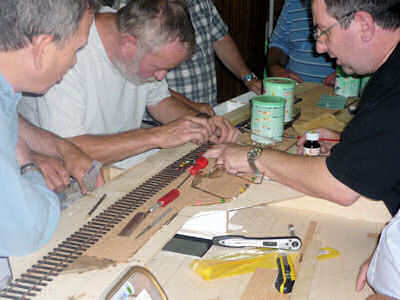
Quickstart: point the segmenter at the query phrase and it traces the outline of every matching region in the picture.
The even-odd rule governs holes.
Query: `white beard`
[[[135,62],[132,67],[131,70],[128,70],[127,66],[123,63],[117,60],[116,60],[112,62],[115,68],[121,75],[123,77],[130,82],[137,86],[138,86],[157,81],[157,80],[154,76],[147,78],[142,78],[138,73],[139,64]]]

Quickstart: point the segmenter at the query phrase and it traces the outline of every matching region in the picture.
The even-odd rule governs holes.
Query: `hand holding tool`
[[[247,237],[240,235],[227,235],[223,236],[217,236],[212,239],[214,245],[219,245],[219,246],[236,248],[247,247],[256,247],[271,248],[283,250],[291,250],[295,251],[300,249],[302,245],[301,239],[295,236],[285,237]]]
[[[208,164],[208,159],[202,156],[197,159],[196,160],[194,165],[189,168],[189,174],[184,179],[177,187],[176,189],[179,189],[193,174],[193,176],[197,174],[200,170],[205,168]]]

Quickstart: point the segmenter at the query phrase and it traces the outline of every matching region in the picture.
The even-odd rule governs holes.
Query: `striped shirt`
[[[315,43],[312,34],[312,21],[311,2],[306,0],[304,5],[302,0],[286,0],[276,26],[273,32],[269,46],[272,47],[280,48],[289,58],[286,68],[298,74],[305,81],[318,82],[322,82],[324,78],[334,71],[334,62],[326,55],[319,55],[315,49]]]

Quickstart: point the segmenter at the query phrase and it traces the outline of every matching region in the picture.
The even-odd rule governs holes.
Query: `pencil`
[[[319,138],[319,141],[335,142],[340,142],[340,139],[336,139],[324,138]],[[303,137],[301,136],[290,136],[285,135],[283,136],[284,138],[299,139]]]
[[[107,195],[105,194],[103,194],[97,202],[90,211],[89,210],[88,216],[91,216],[93,213],[102,202],[103,202]]]

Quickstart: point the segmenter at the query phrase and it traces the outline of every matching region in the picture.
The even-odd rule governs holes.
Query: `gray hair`
[[[184,1],[180,0],[131,0],[127,5],[119,10],[117,14],[117,25],[119,32],[129,34],[135,37],[154,51],[159,47],[173,41],[177,40],[184,44],[190,53],[194,53],[195,43],[195,39],[194,30]]]
[[[391,30],[395,30],[400,27],[400,0],[325,0],[329,16],[330,15],[338,20],[344,17],[349,16],[342,24],[346,28],[350,25],[350,20],[354,17],[354,13],[358,11],[364,11],[369,13],[374,19],[375,23],[384,29]]]
[[[0,51],[6,51],[17,50],[25,47],[30,44],[35,36],[46,34],[51,35],[58,46],[61,46],[72,34],[76,32],[86,9],[92,9],[94,12],[99,6],[97,0],[0,0]]]

